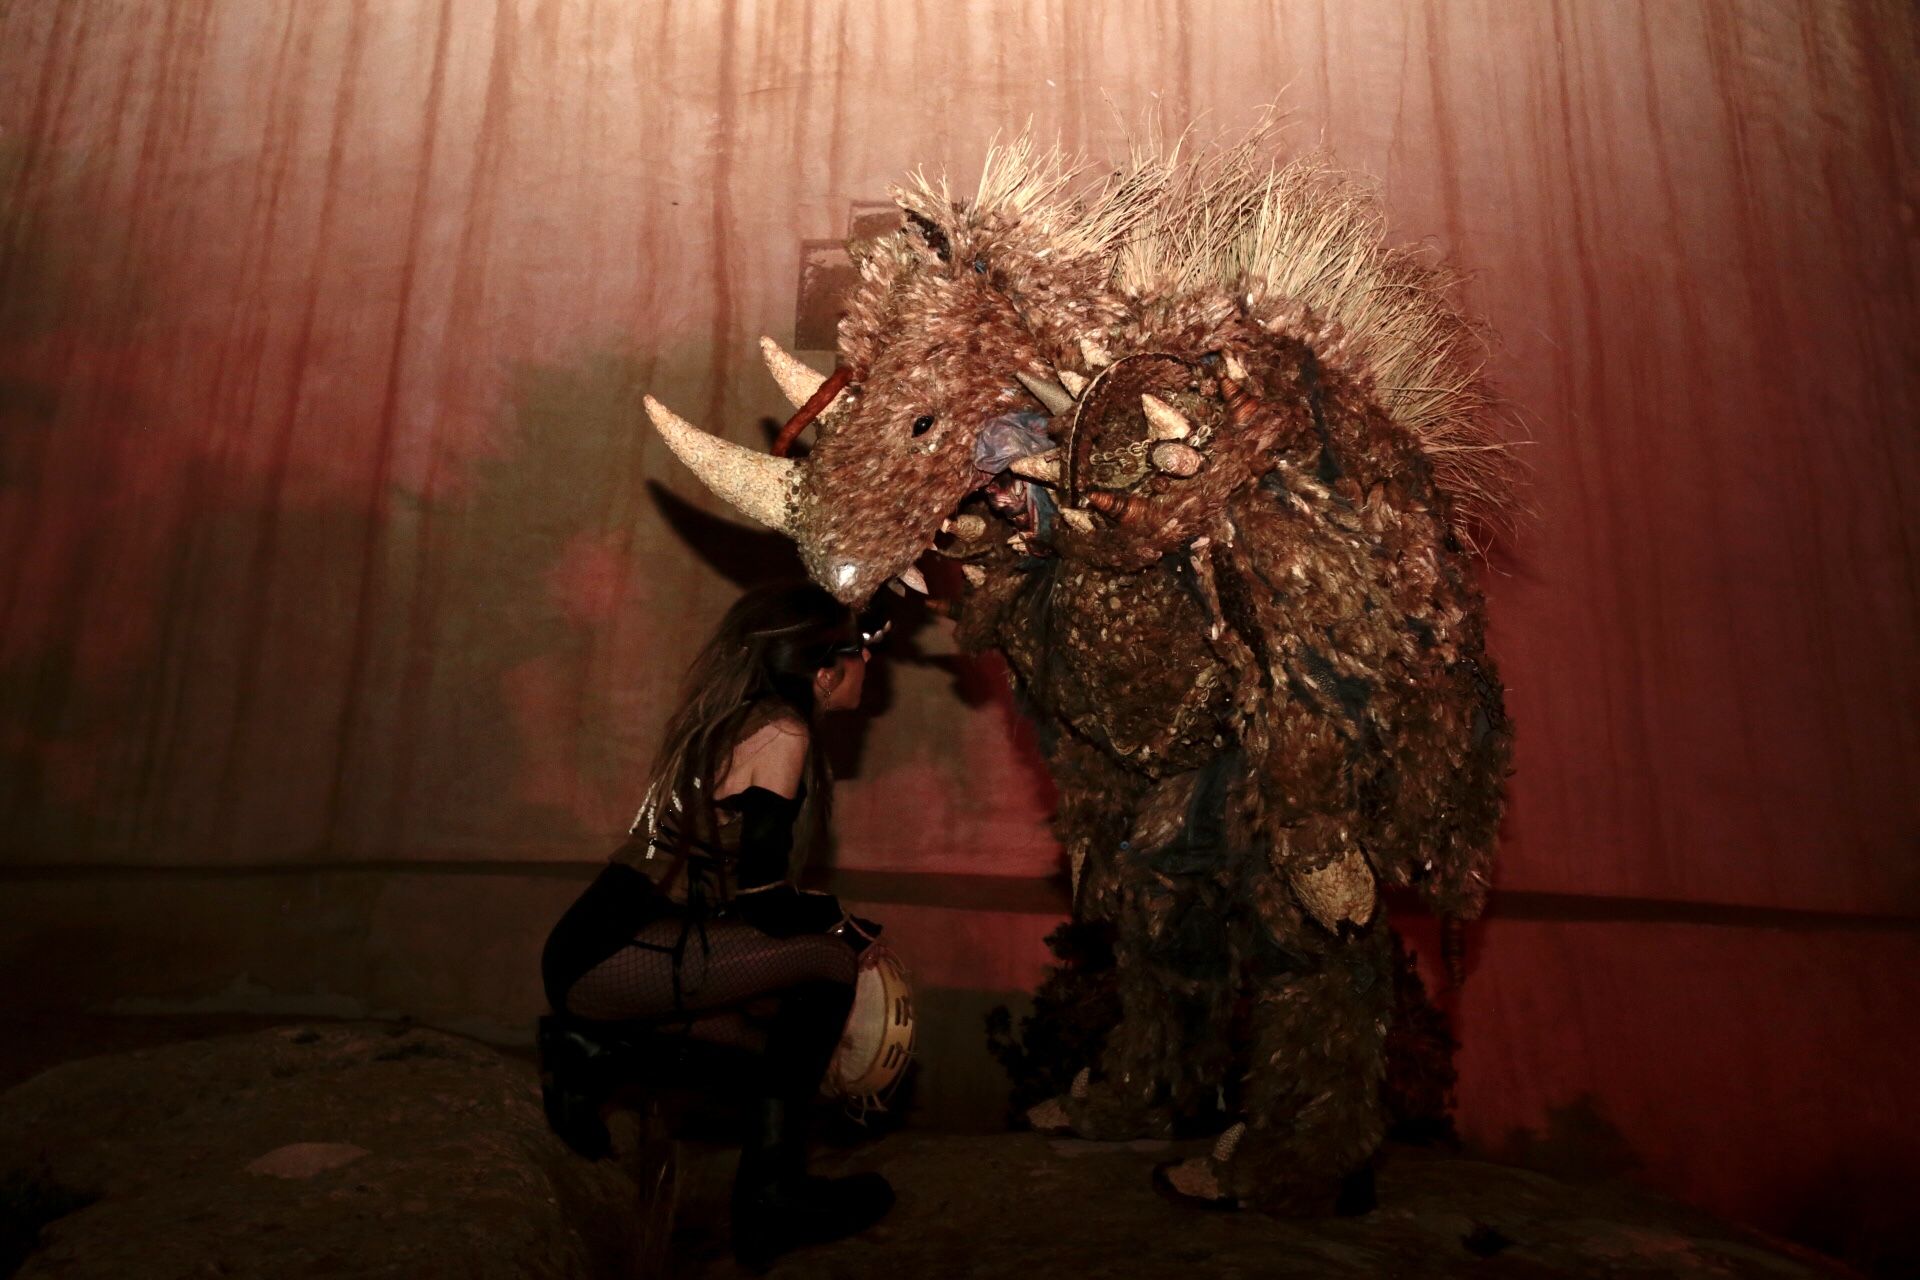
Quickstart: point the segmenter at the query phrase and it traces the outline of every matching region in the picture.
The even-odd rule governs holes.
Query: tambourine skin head
[[[838,1049],[823,1082],[823,1095],[844,1101],[855,1114],[884,1109],[886,1101],[898,1085],[912,1059],[915,1043],[915,1028],[911,986],[904,966],[888,948],[876,941],[861,954],[853,1005]]]

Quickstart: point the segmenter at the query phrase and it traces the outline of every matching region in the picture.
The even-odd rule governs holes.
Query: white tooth
[[[897,579],[889,579],[886,586],[897,595],[904,597],[907,595],[907,590],[901,581]]]
[[[987,575],[985,569],[978,565],[967,564],[962,567],[963,574],[970,585],[977,588],[985,582]]]
[[[1227,352],[1224,357],[1225,367],[1229,377],[1238,382],[1245,382],[1247,378],[1247,372],[1245,368],[1232,352]]]
[[[906,586],[923,595],[928,594],[928,589],[923,575],[915,566],[909,566],[900,572],[898,577]]]

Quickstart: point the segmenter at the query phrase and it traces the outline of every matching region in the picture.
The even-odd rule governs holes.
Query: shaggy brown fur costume
[[[1148,145],[1099,193],[1073,198],[1071,165],[1022,141],[992,152],[977,194],[964,203],[924,178],[897,194],[906,219],[899,233],[853,246],[863,277],[840,332],[853,383],[820,420],[812,456],[773,477],[751,513],[792,533],[821,584],[856,604],[953,530],[941,553],[965,562],[962,644],[1003,650],[1041,733],[1062,801],[1055,826],[1074,867],[1076,920],[1112,928],[1122,1013],[1087,1075],[1054,1110],[1087,1137],[1159,1134],[1228,1098],[1247,1122],[1205,1170],[1222,1195],[1282,1213],[1329,1212],[1340,1180],[1368,1159],[1383,1134],[1380,1090],[1393,984],[1377,883],[1412,886],[1440,912],[1471,916],[1481,908],[1511,742],[1468,553],[1501,510],[1506,467],[1472,329],[1448,301],[1452,279],[1414,252],[1385,248],[1378,211],[1354,185],[1311,160],[1271,167],[1265,131],[1194,161]],[[1035,452],[1011,466],[982,443],[995,420],[1044,429]],[[684,458],[707,445],[660,409],[654,417]],[[759,484],[759,458],[714,482]]]

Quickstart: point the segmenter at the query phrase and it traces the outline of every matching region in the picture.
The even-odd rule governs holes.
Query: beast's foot
[[[1182,1203],[1212,1209],[1233,1210],[1243,1206],[1240,1197],[1229,1190],[1222,1179],[1222,1175],[1235,1153],[1248,1128],[1242,1120],[1221,1133],[1210,1155],[1160,1165],[1154,1170],[1153,1181],[1156,1190]]]
[[[1241,1207],[1241,1201],[1227,1192],[1221,1183],[1210,1155],[1157,1165],[1153,1174],[1153,1184],[1156,1190],[1171,1199],[1190,1206],[1218,1210],[1234,1210]]]
[[[1140,1139],[1164,1139],[1172,1135],[1172,1114],[1165,1106],[1148,1105],[1105,1082],[1092,1082],[1090,1070],[1083,1068],[1075,1077],[1068,1092],[1038,1104],[1025,1113],[1026,1122],[1034,1131],[1054,1136],[1072,1136],[1091,1141],[1118,1142]]]
[[[1280,1217],[1362,1216],[1376,1206],[1373,1167],[1367,1162],[1340,1178],[1302,1176],[1297,1169],[1278,1169],[1272,1160],[1235,1160],[1247,1131],[1247,1124],[1241,1121],[1222,1133],[1211,1154],[1156,1166],[1153,1177],[1154,1188],[1170,1198],[1190,1206],[1214,1209],[1255,1208]]]
[[[1056,1097],[1042,1102],[1028,1109],[1025,1114],[1026,1122],[1033,1131],[1050,1136],[1065,1136],[1073,1133],[1072,1121],[1064,1105],[1064,1099]]]

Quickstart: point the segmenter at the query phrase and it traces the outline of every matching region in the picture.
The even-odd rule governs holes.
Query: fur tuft
[[[1134,139],[1126,162],[1092,190],[1077,189],[1087,165],[1057,148],[1040,148],[1029,133],[990,147],[973,199],[957,201],[947,179],[918,173],[894,195],[910,217],[939,227],[960,253],[983,241],[1018,241],[1023,250],[1068,262],[1096,259],[1110,288],[1129,299],[1228,296],[1268,328],[1308,342],[1322,361],[1368,384],[1384,412],[1415,441],[1449,502],[1453,533],[1475,551],[1511,525],[1518,466],[1508,439],[1518,423],[1486,379],[1487,334],[1455,301],[1464,275],[1424,246],[1392,246],[1378,197],[1368,184],[1315,153],[1284,161],[1276,156],[1277,122],[1270,116],[1233,145],[1195,150],[1186,135],[1168,141],[1152,128]]]

